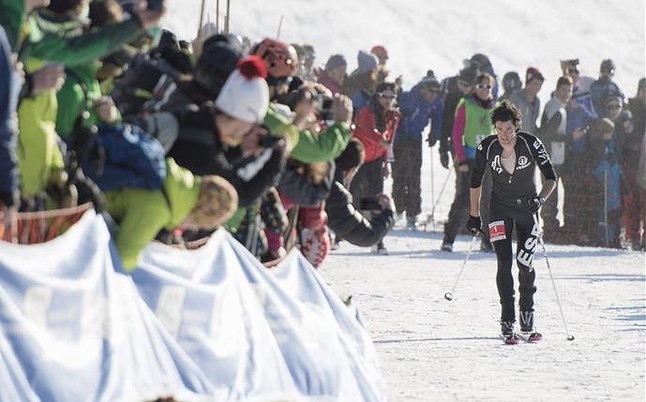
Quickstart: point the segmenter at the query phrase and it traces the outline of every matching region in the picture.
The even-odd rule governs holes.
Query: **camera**
[[[323,93],[319,93],[317,96],[318,110],[318,114],[319,120],[326,121],[333,119],[332,106],[333,102],[333,98]]]
[[[370,197],[366,197],[360,199],[359,209],[363,211],[365,211],[382,210],[382,208],[377,199],[378,198]]]

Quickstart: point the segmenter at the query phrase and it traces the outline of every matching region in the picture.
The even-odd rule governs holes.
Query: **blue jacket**
[[[401,114],[401,118],[395,139],[395,143],[404,140],[417,140],[421,141],[423,131],[427,125],[431,122],[431,134],[434,139],[439,139],[441,135],[443,101],[442,97],[437,97],[435,101],[431,102],[427,102],[421,94],[421,85],[417,84],[409,91],[402,93],[399,99],[399,106]]]
[[[18,185],[18,178],[17,159],[15,150],[17,138],[17,131],[15,117],[14,115],[16,111],[18,94],[20,87],[20,83],[12,66],[11,59],[11,51],[4,28],[0,25],[0,203],[11,207],[17,201]]]

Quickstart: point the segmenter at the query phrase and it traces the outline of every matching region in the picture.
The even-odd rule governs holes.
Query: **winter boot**
[[[451,241],[445,236],[442,242],[440,249],[443,251],[452,252],[453,248],[453,241]]]

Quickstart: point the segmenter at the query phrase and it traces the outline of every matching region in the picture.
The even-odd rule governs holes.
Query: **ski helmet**
[[[283,78],[295,75],[297,71],[299,62],[296,51],[293,46],[288,45],[280,41],[267,38],[256,45],[250,54],[260,57],[266,65],[269,76],[275,78]]]

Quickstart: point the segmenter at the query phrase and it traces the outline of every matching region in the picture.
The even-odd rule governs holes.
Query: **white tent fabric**
[[[0,242],[0,401],[143,401],[171,395],[181,401],[339,401],[344,400],[377,402],[386,400],[383,382],[372,342],[354,315],[325,284],[299,252],[294,250],[278,267],[268,270],[224,230],[217,231],[202,248],[190,252],[152,243],[146,249],[138,267],[130,277],[123,272],[103,218],[90,211],[67,232],[50,242],[26,246]]]
[[[267,400],[270,396],[312,401],[380,401],[385,400],[383,384],[372,343],[366,332],[347,308],[316,274],[314,268],[295,250],[281,264],[269,271],[224,230],[218,230],[201,249],[190,251],[174,249],[153,243],[147,248],[133,277],[140,293],[167,328],[216,385],[231,387],[226,396],[232,400],[249,399]]]
[[[139,296],[130,277],[115,272],[109,232],[102,218],[89,211],[81,220],[63,235],[47,243],[26,246],[0,242],[0,401],[140,401],[175,395],[185,400],[196,400],[213,392],[212,387],[197,367],[164,329]]]

